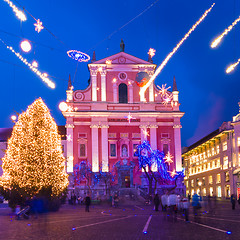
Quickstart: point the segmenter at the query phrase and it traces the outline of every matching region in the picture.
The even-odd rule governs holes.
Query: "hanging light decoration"
[[[21,49],[25,52],[29,52],[32,48],[32,47],[29,41],[28,40],[24,40],[20,43]]]

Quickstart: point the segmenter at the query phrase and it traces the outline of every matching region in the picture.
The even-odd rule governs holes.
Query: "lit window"
[[[216,184],[221,183],[221,178],[220,174],[221,173],[217,174],[216,183],[218,183]]]
[[[213,182],[213,177],[211,176],[209,176],[209,184],[212,184]]]
[[[215,150],[213,146],[212,151],[212,155],[215,155]]]
[[[207,156],[210,157],[211,157],[211,155],[210,150],[207,150]]]
[[[237,145],[239,148],[240,144],[240,137],[238,137],[237,140]]]
[[[209,189],[210,193],[209,193],[212,198],[213,194],[213,187],[210,187]]]
[[[203,196],[206,196],[206,188],[203,188]]]
[[[191,182],[191,187],[194,187],[194,179],[192,179]]]
[[[186,181],[186,188],[188,188],[188,181]]]
[[[206,152],[203,152],[203,159],[206,159]]]
[[[229,172],[225,172],[225,181],[228,182],[229,182],[230,179]]]
[[[228,156],[225,156],[223,159],[223,169],[227,169],[228,167]]]
[[[202,180],[202,185],[205,186],[205,177],[203,177]]]
[[[221,191],[221,186],[218,186],[217,189],[217,197],[221,198],[220,197],[222,196]]]
[[[223,142],[223,151],[226,151],[227,149],[227,141]]]
[[[220,150],[220,148],[218,144],[216,148],[216,153],[219,154]]]

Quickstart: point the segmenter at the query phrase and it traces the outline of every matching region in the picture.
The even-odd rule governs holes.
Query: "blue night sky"
[[[18,52],[21,52],[20,41],[24,38],[31,40],[33,49],[30,53],[23,54],[31,63],[34,59],[38,61],[40,70],[48,73],[56,84],[55,91],[49,88],[12,53],[0,42],[0,60],[1,82],[0,98],[1,108],[0,127],[13,127],[10,116],[16,112],[21,112],[37,98],[41,96],[49,108],[58,125],[65,125],[65,120],[58,108],[58,104],[66,98],[66,92],[68,75],[74,78],[74,90],[86,88],[89,77],[87,63],[79,63],[76,73],[77,62],[67,56],[66,51],[70,49],[75,49],[87,53],[91,56],[94,49],[98,60],[119,52],[119,46],[121,38],[125,41],[125,52],[140,58],[147,60],[147,53],[150,47],[157,50],[153,60],[158,66],[188,31],[191,27],[211,5],[212,1],[173,0],[169,1],[159,1],[151,8],[118,32],[118,29],[135,17],[150,5],[155,0],[124,0],[120,1],[98,0],[79,1],[75,0],[43,0],[39,1],[25,0],[18,0],[15,4],[19,3],[27,9],[36,19],[40,19],[45,27],[63,42],[62,44],[46,30],[39,33],[35,32],[31,16],[27,15],[28,21],[21,23],[6,2],[0,1],[0,38]],[[240,15],[240,2],[236,0],[218,0],[210,13],[184,43],[171,59],[155,81],[157,85],[166,84],[171,87],[175,75],[180,95],[180,110],[185,112],[182,122],[182,145],[187,146],[219,127],[223,121],[230,121],[238,112],[238,104],[240,88],[239,79],[240,65],[229,75],[225,74],[226,66],[240,58],[240,23],[227,35],[217,49],[210,49],[210,42]],[[116,30],[116,33],[109,38],[107,37]]]

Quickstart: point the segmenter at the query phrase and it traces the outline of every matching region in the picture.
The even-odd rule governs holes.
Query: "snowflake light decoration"
[[[164,158],[166,164],[167,162],[169,165],[173,162],[172,158],[173,160],[173,156],[168,152]]]
[[[40,20],[39,18],[35,24],[34,23],[35,28],[35,32],[36,31],[39,33],[43,28],[44,30],[44,28],[41,21]]]
[[[68,143],[69,142],[73,141],[72,140],[72,138],[71,133],[70,135],[66,135]]]
[[[123,118],[127,118],[128,122],[130,123],[132,119],[137,119],[133,117],[130,113],[129,111],[129,114]]]
[[[147,130],[148,129],[142,129],[143,135],[144,133],[145,139],[148,135],[149,137],[149,134]]]
[[[156,50],[152,48],[150,48],[148,52],[148,53],[151,57],[152,58],[155,54]]]
[[[173,97],[172,93],[168,92],[168,89],[172,87],[166,87],[166,84],[162,84],[162,87],[161,87],[157,85],[158,90],[159,88],[159,93],[163,101],[163,104],[166,105],[169,103],[172,103]]]

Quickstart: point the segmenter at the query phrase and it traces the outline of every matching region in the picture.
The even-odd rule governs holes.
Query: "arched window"
[[[119,103],[128,103],[128,92],[127,85],[123,83],[122,82],[119,86]]]

